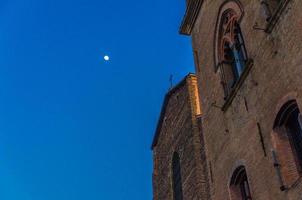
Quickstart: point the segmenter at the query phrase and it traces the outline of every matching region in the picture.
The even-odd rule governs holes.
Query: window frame
[[[283,188],[288,189],[295,185],[298,180],[302,177],[302,155],[299,156],[299,152],[302,153],[302,128],[299,120],[301,120],[301,111],[297,102],[296,99],[289,99],[279,108],[274,121],[272,136],[274,150],[277,154],[277,160],[279,166],[280,164],[280,169],[278,169],[278,173],[280,173],[282,184],[280,188],[283,192]],[[298,127],[300,133],[296,134],[296,133]],[[298,138],[300,140],[295,140]]]
[[[218,13],[216,24],[215,32],[214,49],[215,73],[219,72],[222,86],[224,93],[224,103],[221,110],[224,112],[228,109],[249,73],[253,65],[253,60],[248,57],[248,55],[244,39],[244,35],[240,26],[242,20],[244,15],[244,11],[242,6],[239,1],[235,0],[231,0],[229,1],[225,1],[221,6]],[[242,69],[237,78],[232,78],[233,76],[235,77],[235,73],[231,73],[230,66],[227,66],[225,61],[222,58],[224,51],[223,47],[224,43],[224,36],[222,32],[222,28],[225,18],[228,13],[233,13],[235,20],[234,22],[238,25],[239,33],[235,34],[240,36],[237,42],[235,42],[233,37],[234,33],[231,34],[233,39],[233,43],[234,43],[240,47],[240,50],[239,50],[244,58],[244,63],[241,63],[241,69]],[[232,79],[234,79],[234,83],[230,84]],[[231,65],[232,69],[235,68]]]
[[[246,63],[248,59],[247,52],[245,46],[244,41],[237,14],[231,9],[227,9],[221,16],[221,22],[219,26],[218,49],[218,60],[220,64],[220,72],[223,73],[230,71],[227,73],[231,74],[231,79],[229,76],[227,79],[225,75],[221,75],[222,82],[225,92],[225,98],[227,98],[236,83],[240,78],[246,66]]]
[[[296,140],[298,136],[293,129],[295,128],[293,123],[300,128],[300,136],[302,139],[302,128],[299,120],[301,115],[301,112],[298,105],[296,100],[291,100],[287,102],[281,107],[281,108],[277,116],[275,121],[274,128],[279,127],[283,127],[285,128],[288,139],[291,145],[292,151],[293,152],[296,163],[296,165],[300,175],[302,175],[302,155],[299,156],[299,152],[302,152],[302,144],[298,145]],[[292,121],[294,116],[292,115],[295,115],[295,112],[298,112],[296,122]]]
[[[232,200],[252,200],[252,196],[251,189],[246,170],[244,166],[242,165],[238,167],[233,171],[231,179],[229,186],[230,195]]]

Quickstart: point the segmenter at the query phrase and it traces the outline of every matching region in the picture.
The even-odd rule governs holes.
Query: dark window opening
[[[245,65],[247,61],[247,55],[245,47],[243,38],[239,24],[236,21],[234,28],[234,46],[235,52],[236,50],[235,58],[237,58],[236,62],[239,63],[236,65],[240,65],[240,74],[241,74]]]
[[[172,163],[173,187],[173,199],[176,200],[183,200],[182,184],[181,177],[181,171],[179,155],[176,153],[174,153]]]
[[[233,200],[252,200],[251,195],[250,189],[246,172],[244,167],[242,166],[238,168],[237,168],[234,173],[231,180],[231,184],[230,186],[232,194],[231,195]]]
[[[289,140],[290,144],[292,148],[298,169],[301,175],[302,163],[302,120],[299,108],[298,109],[297,101],[293,100],[288,102],[281,108],[281,109],[277,116],[276,120],[275,121],[275,127],[284,127],[287,133]]]

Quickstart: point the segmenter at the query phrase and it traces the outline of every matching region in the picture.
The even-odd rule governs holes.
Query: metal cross
[[[169,78],[170,84],[170,89],[172,89],[173,85],[173,75],[171,74]]]

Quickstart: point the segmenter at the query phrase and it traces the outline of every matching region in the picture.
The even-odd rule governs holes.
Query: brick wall
[[[291,0],[282,13],[274,28],[268,33],[252,27],[257,23],[258,28],[264,28],[266,23],[260,13],[260,1],[252,0],[240,0],[244,13],[240,24],[249,58],[253,60],[253,66],[235,96],[229,107],[224,112],[220,109],[225,103],[223,90],[219,73],[215,72],[214,46],[215,26],[220,7],[224,0],[205,0],[192,31],[192,40],[193,50],[198,58],[197,74],[203,111],[203,129],[207,162],[207,172],[210,178],[212,200],[225,200],[230,199],[228,185],[233,171],[240,165],[245,165],[253,200],[299,200],[302,195],[302,180],[298,179],[288,190],[281,192],[277,174],[274,167],[271,151],[274,147],[272,135],[273,125],[278,109],[290,98],[296,99],[301,111],[302,101],[302,88],[301,83],[302,75],[302,0]],[[183,140],[179,138],[179,142],[191,142],[188,138]]]
[[[172,180],[172,157],[174,152],[178,153],[180,158],[181,174],[183,195],[184,199],[207,199],[208,192],[205,159],[201,137],[200,125],[196,116],[200,116],[200,105],[197,90],[197,81],[195,76],[190,74],[178,85],[167,94],[162,111],[152,147],[153,149],[154,170],[153,175],[153,190],[155,200],[166,200],[173,199]]]

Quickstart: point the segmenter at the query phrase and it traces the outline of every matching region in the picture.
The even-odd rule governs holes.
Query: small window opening
[[[231,195],[232,200],[252,200],[249,184],[246,172],[244,166],[240,166],[242,167],[237,168],[233,174],[231,181],[230,187]]]
[[[172,166],[173,190],[173,200],[183,200],[182,183],[181,176],[181,172],[180,159],[178,154],[176,153],[174,153],[172,161]]]

